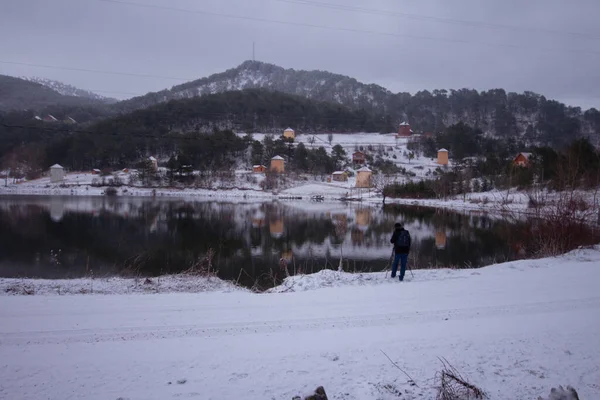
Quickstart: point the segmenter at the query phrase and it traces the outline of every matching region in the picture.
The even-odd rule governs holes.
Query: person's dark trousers
[[[404,278],[405,273],[407,265],[408,255],[408,254],[395,253],[394,262],[393,260],[391,275],[392,278],[395,278],[396,276],[399,264],[400,264],[400,274],[399,279],[401,282]]]

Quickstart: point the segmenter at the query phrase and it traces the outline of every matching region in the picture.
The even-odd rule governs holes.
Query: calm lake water
[[[198,268],[212,268],[222,279],[235,280],[248,287],[255,285],[263,289],[279,282],[288,274],[316,272],[324,268],[337,268],[342,255],[344,271],[381,271],[386,268],[391,254],[390,236],[395,222],[402,221],[414,237],[410,261],[411,268],[478,267],[527,256],[522,226],[477,214],[463,214],[440,210],[407,206],[369,207],[356,204],[295,202],[235,203],[176,199],[84,197],[11,197],[0,197],[0,277],[70,278],[89,276],[129,275],[150,276],[182,272],[194,265]]]

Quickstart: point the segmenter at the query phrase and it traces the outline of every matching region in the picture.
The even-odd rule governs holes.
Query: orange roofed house
[[[352,162],[355,164],[364,164],[366,160],[366,158],[365,153],[364,153],[360,151],[357,151],[352,154]]]
[[[253,173],[265,173],[267,169],[266,166],[262,165],[253,165]]]

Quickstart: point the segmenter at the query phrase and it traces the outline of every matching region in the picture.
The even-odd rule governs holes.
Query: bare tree
[[[327,138],[330,145],[331,146],[333,139],[333,133],[328,133]]]
[[[384,173],[379,173],[372,176],[371,182],[374,189],[376,193],[383,195],[383,203],[385,206],[386,197],[385,188],[395,182],[392,176],[383,174]]]

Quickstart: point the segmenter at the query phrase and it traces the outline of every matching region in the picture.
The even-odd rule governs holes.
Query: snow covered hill
[[[22,79],[37,83],[49,88],[62,95],[67,96],[80,97],[89,99],[101,101],[107,104],[115,103],[119,100],[112,98],[102,96],[90,91],[86,90],[80,89],[71,85],[60,82],[59,81],[36,77],[23,77]]]

